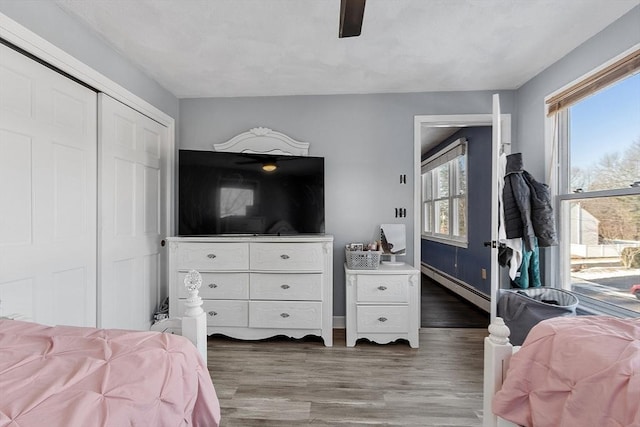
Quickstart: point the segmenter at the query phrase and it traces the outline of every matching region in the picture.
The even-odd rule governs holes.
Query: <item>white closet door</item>
[[[106,328],[145,329],[150,328],[152,315],[156,308],[161,280],[162,253],[160,244],[165,235],[165,207],[167,202],[165,181],[166,167],[164,160],[167,143],[167,128],[104,94],[99,94],[99,106],[100,126],[99,135],[100,157],[100,209],[101,215],[100,252],[100,301],[99,326]]]
[[[4,45],[0,45],[0,315],[22,313],[41,323],[96,326],[96,224],[97,110],[96,93]]]

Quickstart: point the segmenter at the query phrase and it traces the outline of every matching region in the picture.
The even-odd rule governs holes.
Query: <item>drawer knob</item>
[[[385,317],[381,317],[377,319],[379,320],[378,321],[382,322],[386,322],[388,319]]]
[[[383,291],[387,289],[387,287],[385,286],[380,286],[376,289]]]
[[[212,253],[208,254],[207,253],[207,258],[212,259],[216,258],[216,255]]]
[[[286,313],[282,313],[279,315],[283,318],[287,318],[291,316],[289,314],[285,312]]]
[[[289,289],[290,287],[289,285],[285,284],[281,285],[281,288],[284,289]]]
[[[210,289],[211,288],[216,288],[219,286],[217,285],[218,284],[212,283],[208,285]]]
[[[209,311],[208,314],[213,317],[214,315],[215,317],[218,313],[214,311]]]
[[[283,254],[279,257],[281,257],[281,259],[285,260],[290,258],[289,255],[285,254]]]

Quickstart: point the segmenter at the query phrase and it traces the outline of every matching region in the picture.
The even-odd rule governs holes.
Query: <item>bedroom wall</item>
[[[525,168],[537,178],[546,181],[545,170],[545,156],[549,156],[549,147],[544,151],[544,125],[545,115],[544,98],[553,92],[568,84],[597,67],[640,42],[640,5],[639,5],[558,61],[527,82],[517,90],[516,103],[516,137],[513,142],[512,152],[521,151],[525,162]]]
[[[312,154],[327,156],[327,232],[335,235],[335,315],[344,315],[344,281],[342,267],[344,243],[372,239],[377,224],[385,222],[401,222],[393,217],[395,207],[407,207],[408,217],[401,220],[408,226],[408,259],[412,259],[413,235],[412,188],[398,184],[398,175],[405,172],[412,183],[413,115],[484,113],[491,112],[491,92],[444,92],[401,94],[205,99],[188,99],[180,101],[51,2],[0,0],[0,12],[28,28],[173,117],[182,116],[178,126],[178,146],[184,148],[209,148],[211,143],[224,141],[254,126],[266,126],[312,144]],[[513,114],[514,137],[512,151],[523,153],[526,169],[539,178],[545,179],[544,118],[544,97],[609,59],[640,42],[640,6],[637,7],[515,91],[501,92],[503,112]]]
[[[334,316],[343,316],[345,312],[344,259],[344,244],[351,242],[372,241],[380,223],[405,223],[407,230],[407,261],[413,262],[413,183],[414,115],[491,113],[492,91],[473,92],[442,92],[397,94],[302,96],[187,99],[180,99],[179,148],[192,149],[211,149],[211,144],[225,141],[253,127],[262,126],[284,133],[295,139],[311,143],[310,154],[325,157],[325,176],[326,233],[334,235]],[[503,113],[514,113],[514,95],[512,91],[505,91],[500,94]],[[395,218],[395,207],[406,207],[407,218]],[[399,184],[399,174],[407,174],[407,184]],[[490,168],[486,172],[490,177]]]
[[[530,80],[518,89],[516,95],[516,136],[512,143],[512,152],[522,152],[525,169],[540,181],[548,182],[548,169],[550,162],[551,145],[545,146],[545,111],[544,98],[620,54],[640,43],[640,4],[600,32]],[[557,256],[557,248],[546,248],[541,251],[541,269],[544,273],[543,282],[549,286],[555,284],[556,273],[545,266],[553,266],[550,260]]]
[[[468,142],[467,148],[468,198],[468,247],[464,248],[424,239],[421,240],[421,259],[423,263],[447,274],[469,285],[485,295],[490,295],[490,283],[489,279],[491,270],[490,255],[490,250],[484,246],[483,242],[491,240],[491,172],[492,128],[488,126],[463,128],[446,139],[424,155],[424,160],[457,139],[466,138]],[[482,279],[481,269],[486,269],[487,273],[486,279]]]
[[[176,97],[157,83],[129,61],[125,59],[82,24],[68,15],[51,1],[30,1],[0,0],[0,12],[76,58],[148,102],[175,119],[178,119],[178,101]]]

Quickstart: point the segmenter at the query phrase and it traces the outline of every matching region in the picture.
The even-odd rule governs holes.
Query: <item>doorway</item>
[[[493,114],[474,114],[470,115],[444,115],[416,116],[414,123],[414,178],[414,229],[416,234],[414,242],[415,265],[419,265],[422,273],[488,313],[491,309],[490,296],[490,279],[493,266],[488,257],[489,250],[483,247],[484,242],[491,240],[490,227],[494,214],[497,218],[497,211],[488,201],[497,196],[492,189],[492,168],[494,139],[499,139],[502,147],[509,147],[511,131],[510,114],[500,115],[500,137],[496,138],[493,128]],[[475,211],[470,200],[469,215],[478,214],[478,205],[485,213],[486,219],[480,224],[470,224],[467,242],[463,245],[433,244],[432,238],[425,238],[422,234],[423,225],[422,204],[422,158],[424,154],[452,136],[456,137],[464,128],[474,128],[483,129],[485,137],[489,139],[482,148],[475,147],[476,152],[474,160],[477,164],[470,163],[469,168],[475,170],[476,176],[485,181],[481,190],[485,195],[471,194],[481,188],[477,178],[468,177],[473,181],[469,186],[470,199],[482,197],[486,200],[479,204],[476,199]],[[463,256],[468,256],[471,251],[482,255],[483,260],[474,263],[465,261]],[[429,256],[423,254],[423,246],[429,247]],[[470,138],[470,153],[474,147],[472,146],[474,138]]]

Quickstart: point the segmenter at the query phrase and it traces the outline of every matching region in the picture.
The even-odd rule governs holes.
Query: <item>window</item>
[[[254,190],[250,188],[224,187],[220,187],[220,218],[224,218],[230,216],[247,216],[247,212],[254,204]]]
[[[560,243],[560,280],[564,288],[574,291],[587,307],[603,313],[627,316],[640,316],[640,285],[640,267],[640,50],[630,56],[636,62],[606,80],[607,72],[600,83],[593,76],[575,86],[587,87],[585,82],[593,85],[591,90],[585,90],[582,97],[574,94],[566,106],[551,102],[550,111],[556,115],[560,152],[559,197],[559,227],[562,232]]]
[[[466,143],[465,139],[459,139],[422,163],[422,236],[428,239],[446,242],[460,246],[466,246],[467,240],[467,166]]]

